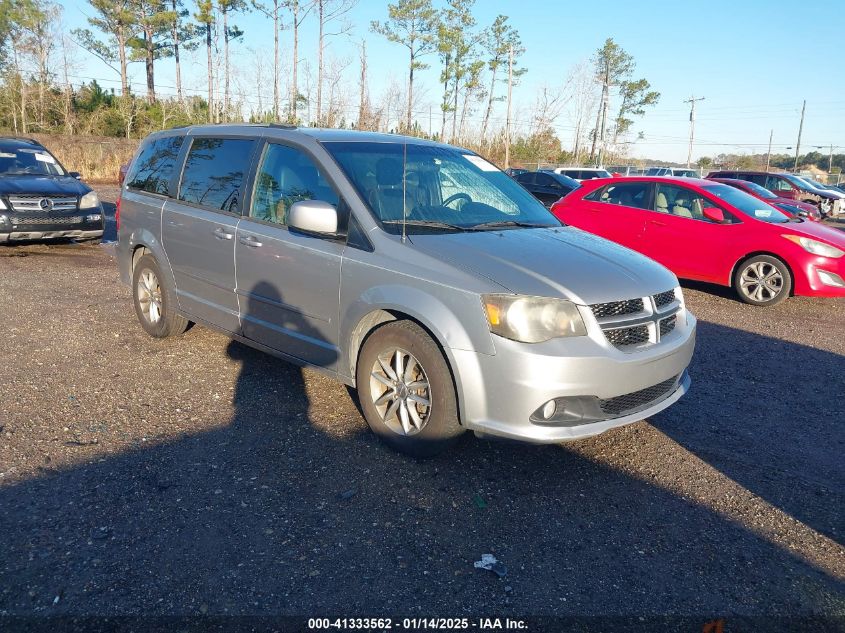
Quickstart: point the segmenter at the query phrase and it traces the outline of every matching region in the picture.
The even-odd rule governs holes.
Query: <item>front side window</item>
[[[287,215],[293,203],[304,200],[320,200],[338,206],[339,200],[337,195],[309,156],[300,150],[279,144],[268,144],[264,153],[257,176],[250,215],[254,219],[287,225]]]
[[[253,140],[241,139],[204,138],[194,138],[184,166],[179,193],[179,200],[207,207],[213,209],[236,213],[240,211],[240,199],[245,177],[249,168],[249,160],[254,144]]]
[[[43,176],[60,176],[67,174],[55,158],[45,149],[37,147],[25,147],[10,145],[0,145],[0,176],[24,175]]]
[[[386,231],[399,234],[404,221],[408,232],[451,231],[560,226],[559,221],[519,184],[486,160],[466,150],[414,143],[327,142],[323,144],[333,156]]]
[[[774,176],[768,176],[766,182],[765,187],[770,190],[775,191],[792,191],[793,187],[786,179],[780,177]]]
[[[143,149],[133,165],[133,172],[127,177],[127,188],[165,195],[171,195],[169,189],[174,167],[180,151],[184,137],[180,136],[155,139]]]
[[[680,217],[712,222],[702,213],[705,208],[719,208],[702,195],[688,188],[675,185],[658,184],[655,197],[654,209],[659,212],[666,213]],[[754,200],[754,198],[732,187],[725,185],[720,185],[726,190],[737,192]]]

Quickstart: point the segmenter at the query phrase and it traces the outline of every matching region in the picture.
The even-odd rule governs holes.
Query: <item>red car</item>
[[[665,265],[679,277],[733,287],[743,301],[755,305],[774,305],[792,295],[845,297],[845,232],[822,224],[789,217],[777,209],[735,188],[711,180],[649,177],[590,180],[551,207],[552,212],[562,221],[640,252]]]
[[[801,216],[816,221],[821,221],[821,214],[816,206],[793,199],[779,197],[769,190],[753,182],[737,179],[723,178],[709,177],[708,175],[707,179],[722,183],[742,190],[751,195],[771,205],[773,205],[791,217],[798,215],[802,212]],[[795,213],[797,209],[800,213]]]

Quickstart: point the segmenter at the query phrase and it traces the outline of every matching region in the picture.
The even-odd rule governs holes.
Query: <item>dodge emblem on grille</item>
[[[52,209],[53,205],[52,201],[48,198],[41,198],[38,204],[41,210],[48,211]]]

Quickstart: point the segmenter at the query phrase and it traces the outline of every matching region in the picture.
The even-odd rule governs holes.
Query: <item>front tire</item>
[[[741,262],[734,273],[733,287],[742,301],[751,305],[766,307],[779,304],[790,296],[792,289],[792,279],[789,269],[781,260],[769,255],[758,255]]]
[[[459,423],[455,390],[448,364],[439,347],[421,327],[411,321],[404,320],[385,323],[369,335],[360,352],[356,370],[356,383],[359,401],[368,425],[379,438],[397,451],[416,457],[430,457],[440,453],[452,445],[464,430]]]
[[[141,257],[134,268],[132,285],[133,291],[133,301],[137,318],[145,331],[152,336],[158,338],[162,338],[181,335],[187,328],[190,322],[175,309],[177,304],[175,289],[167,281],[161,271],[159,264],[152,255],[146,254]]]

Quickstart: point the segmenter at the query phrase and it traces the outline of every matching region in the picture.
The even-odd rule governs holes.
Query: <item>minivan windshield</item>
[[[4,146],[0,143],[0,176],[24,175],[51,176],[60,176],[65,175],[63,168],[50,153],[37,147]]]
[[[708,193],[722,200],[736,209],[753,218],[770,223],[784,223],[789,222],[789,217],[777,209],[745,192],[730,186],[722,184],[715,184],[702,187]]]
[[[404,222],[407,233],[438,231],[497,230],[504,228],[533,228],[561,226],[560,222],[520,185],[489,162],[467,150],[441,146],[407,143],[325,142],[324,146],[335,159],[386,231],[400,235]]]

